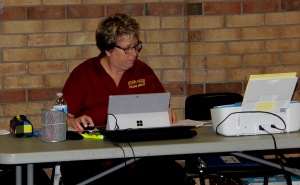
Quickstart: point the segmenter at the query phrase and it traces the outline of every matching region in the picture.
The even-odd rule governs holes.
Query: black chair
[[[238,102],[242,102],[243,98],[243,96],[239,94],[235,93],[211,93],[207,94],[199,94],[188,96],[185,102],[185,119],[198,120],[211,120],[211,118],[210,109],[214,107],[214,106],[223,105],[233,104]]]
[[[239,165],[234,166],[222,165],[222,164],[212,167],[205,165],[201,165],[198,159],[203,159],[208,157],[211,159],[218,159],[222,156],[234,156],[229,153],[224,153],[220,154],[202,154],[191,156],[186,160],[186,165],[187,177],[186,184],[191,184],[192,178],[199,177],[201,185],[205,185],[204,179],[210,179],[211,183],[216,184],[225,184],[238,183],[236,181],[243,177],[253,177],[264,176],[264,184],[268,184],[268,177],[274,175],[279,174],[283,171],[257,163],[257,166],[252,163],[254,162],[250,161],[248,162],[252,164],[252,166],[247,165],[243,166]],[[210,93],[208,94],[200,94],[192,95],[186,98],[185,105],[185,119],[198,120],[211,120],[210,109],[216,106],[234,104],[242,101],[244,97],[239,94],[235,93]],[[246,161],[243,159],[244,163]]]

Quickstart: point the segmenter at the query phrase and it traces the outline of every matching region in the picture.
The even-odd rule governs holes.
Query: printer
[[[280,73],[274,74],[252,75],[250,76],[244,96],[243,101],[235,104],[229,105],[216,106],[211,109],[211,115],[213,128],[216,133],[226,136],[231,136],[254,135],[274,133],[285,133],[298,131],[300,127],[300,103],[291,101],[298,79],[295,72],[290,73]]]

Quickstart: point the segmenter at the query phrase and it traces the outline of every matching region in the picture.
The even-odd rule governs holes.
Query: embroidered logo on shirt
[[[129,89],[130,88],[135,88],[145,86],[145,79],[140,79],[136,80],[133,80],[128,82]]]

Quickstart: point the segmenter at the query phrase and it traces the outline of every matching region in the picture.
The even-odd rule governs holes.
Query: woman
[[[137,59],[138,53],[142,48],[142,43],[139,39],[139,25],[135,20],[128,17],[124,14],[117,14],[104,20],[100,23],[96,32],[96,43],[101,52],[99,56],[89,59],[77,67],[70,75],[63,89],[63,94],[68,103],[69,117],[74,119],[68,119],[68,125],[79,131],[83,129],[80,124],[81,121],[85,127],[88,123],[93,126],[105,126],[106,120],[108,101],[109,95],[128,94],[155,93],[164,92],[165,90],[151,68],[144,63]],[[170,108],[170,123],[176,122],[176,117]],[[129,84],[140,82],[139,86],[135,88]]]
[[[68,126],[72,127],[78,131],[85,129],[80,125],[81,122],[85,128],[88,124],[92,126],[105,126],[108,106],[108,99],[109,95],[153,93],[166,92],[153,71],[148,65],[137,59],[139,51],[142,49],[142,43],[139,39],[139,24],[132,18],[124,14],[115,14],[103,20],[98,26],[96,33],[96,44],[100,51],[100,55],[96,57],[89,59],[81,64],[72,71],[63,89],[63,94],[68,104],[69,113],[68,118]],[[167,184],[174,179],[174,183],[181,184],[184,182],[184,173],[182,168],[175,161],[167,159],[141,159],[130,168],[124,168],[103,178],[94,184],[118,184],[121,182],[131,184],[144,184],[147,182],[158,184]],[[120,163],[120,160],[107,161],[101,160],[89,161],[63,163],[61,166],[62,176],[64,184],[74,184],[86,179],[116,164]],[[170,108],[169,111],[170,123],[176,122],[176,117]],[[73,170],[83,165],[88,167],[82,170]],[[167,179],[167,181],[161,181],[160,178]],[[142,181],[143,178],[147,178],[146,182]]]

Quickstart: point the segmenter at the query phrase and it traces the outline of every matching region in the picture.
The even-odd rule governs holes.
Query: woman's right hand
[[[81,125],[80,123],[82,123],[85,128],[86,126],[87,128],[88,124],[93,127],[94,127],[94,124],[92,118],[86,115],[83,115],[79,117],[75,118],[74,117],[73,115],[69,114],[68,115],[67,123],[68,127],[71,127],[77,131],[83,131],[84,129]]]

